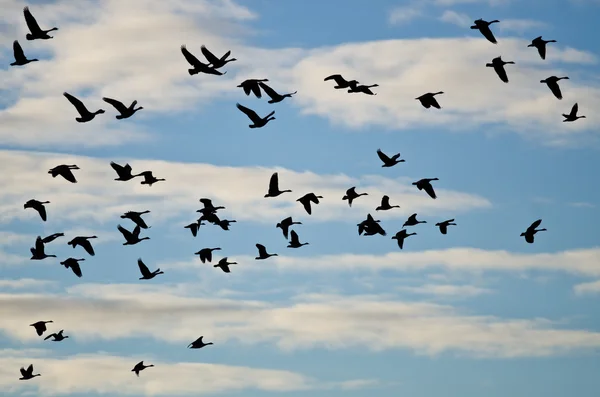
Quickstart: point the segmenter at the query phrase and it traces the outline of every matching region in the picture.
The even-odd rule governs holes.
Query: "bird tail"
[[[197,73],[199,72],[194,69],[188,69],[189,74],[192,75],[199,74]]]

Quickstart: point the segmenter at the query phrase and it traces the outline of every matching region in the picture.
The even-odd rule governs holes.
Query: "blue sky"
[[[600,191],[595,183],[600,164],[596,109],[600,108],[599,45],[593,33],[600,5],[597,1],[430,0],[415,2],[221,0],[33,1],[0,0],[0,92],[0,153],[4,181],[0,196],[0,386],[6,396],[181,396],[212,395],[369,396],[376,393],[421,396],[572,396],[598,395],[600,260],[598,234]],[[230,49],[237,60],[225,66],[226,76],[191,75],[178,47],[183,44],[199,57],[202,43],[219,55]],[[196,220],[201,196],[225,207],[222,218],[237,220],[228,232],[208,224],[194,238],[183,226]],[[151,210],[144,218],[151,228],[141,234],[152,239],[126,247],[116,225],[133,226],[118,217],[127,210]],[[275,91],[299,93],[276,104],[245,95],[236,85],[248,78],[267,78]],[[109,162],[130,163],[136,173],[147,169],[166,181],[147,188],[134,181],[118,182]],[[51,41],[26,41],[22,7],[28,4],[42,27],[59,26]],[[322,78],[337,73],[365,84],[379,84],[376,96],[344,93]],[[77,124],[75,110],[62,95],[63,90],[78,96],[91,108],[108,110],[88,124]],[[225,256],[238,263],[229,275],[201,262],[193,252],[218,245],[217,260]],[[306,246],[291,250],[275,224],[288,215],[304,223],[294,228]],[[65,235],[45,247],[58,259],[28,260],[36,237],[64,231]],[[277,118],[262,129],[248,129],[249,120],[235,108],[236,101],[264,115],[275,109]],[[401,252],[391,237],[413,212],[429,223],[417,225]],[[389,236],[358,237],[355,226],[370,213],[379,220]],[[128,120],[118,120],[103,95],[145,107]],[[59,343],[42,340],[28,324],[51,319],[49,333],[63,329],[70,338]],[[499,43],[493,45],[468,26],[477,18],[502,21],[491,26]],[[65,244],[77,235],[97,235],[94,258]],[[46,173],[57,164],[78,164],[76,185]],[[504,84],[485,64],[498,55],[517,64],[506,66],[510,84]],[[18,39],[28,57],[41,60],[21,68],[10,67],[14,39]],[[310,191],[325,197],[309,217],[295,200]],[[272,172],[279,171],[280,188],[294,190],[274,199],[263,199]],[[565,99],[558,101],[540,80],[552,75],[571,77],[560,82]],[[31,198],[49,201],[47,223],[22,205]],[[437,201],[415,188],[410,182],[436,176]],[[518,235],[540,217],[546,229],[529,245]],[[559,41],[549,44],[545,62],[526,44],[538,36]],[[379,148],[390,155],[399,152],[407,162],[383,169],[375,151]],[[438,90],[441,110],[423,108],[414,97]],[[166,273],[141,282],[136,261],[140,256],[152,270],[159,267]],[[81,280],[58,264],[68,257],[83,258]],[[351,185],[369,194],[348,207],[341,198]],[[562,117],[576,101],[585,119],[563,124]],[[402,208],[381,213],[374,210],[385,193]],[[32,364],[41,377],[19,382],[19,367]],[[280,256],[255,262],[257,242]],[[196,351],[185,347],[200,335],[215,344]],[[458,223],[442,236],[433,224],[452,217]],[[156,365],[136,376],[129,371],[140,360]]]

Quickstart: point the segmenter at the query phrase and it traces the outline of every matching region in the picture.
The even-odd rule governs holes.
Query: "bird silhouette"
[[[257,250],[258,248],[259,256],[254,258],[257,260],[263,260],[273,256],[278,256],[278,254],[271,254],[267,253],[266,247],[264,245],[260,244],[256,244]]]
[[[116,119],[125,119],[130,117],[138,111],[144,109],[142,106],[135,108],[136,104],[137,104],[137,100],[135,100],[131,103],[129,107],[126,106],[121,102],[117,100],[106,97],[103,97],[102,100],[107,103],[113,106],[120,114],[116,116]]]
[[[389,202],[389,196],[385,195],[382,198],[380,206],[376,207],[376,211],[385,210],[389,210],[393,208],[400,208],[400,206],[398,205],[391,206]]]
[[[370,236],[378,234],[385,236],[387,234],[385,230],[380,226],[380,220],[375,220],[369,213],[366,219],[357,225],[358,227],[358,231],[359,235],[363,235],[363,231],[365,236]]]
[[[32,255],[30,259],[33,260],[42,260],[49,257],[56,257],[56,255],[52,255],[48,254],[45,253],[45,247],[42,239],[41,236],[37,236],[35,244],[35,247],[30,248],[30,251]]]
[[[54,178],[59,175],[68,181],[72,183],[77,183],[77,180],[71,170],[81,169],[76,165],[67,165],[63,164],[55,167],[49,170],[48,172]]]
[[[89,255],[94,256],[95,256],[95,253],[92,245],[89,240],[89,239],[93,239],[98,237],[94,235],[95,236],[88,236],[90,237],[82,236],[78,236],[74,238],[66,244],[73,246],[71,247],[75,248],[78,245],[82,247]]]
[[[139,212],[133,211],[129,211],[120,216],[121,219],[129,219],[135,223],[139,227],[144,229],[148,229],[149,227],[146,223],[141,216],[142,214],[150,213],[149,209],[144,211]]]
[[[188,345],[188,348],[193,349],[198,349],[209,345],[213,345],[213,343],[212,342],[204,343],[203,340],[203,336],[200,336],[198,339]]]
[[[64,330],[60,330],[58,333],[54,333],[50,334],[43,339],[45,340],[49,340],[47,339],[53,338],[53,341],[59,342],[67,338],[69,338],[69,336],[67,336],[63,335]]]
[[[533,47],[537,48],[539,54],[542,60],[545,60],[546,54],[546,44],[551,42],[556,43],[556,40],[543,40],[541,35],[532,40],[531,44],[530,44],[526,47]]]
[[[118,229],[122,234],[126,241],[123,245],[134,245],[142,241],[143,240],[148,240],[151,238],[147,237],[139,238],[139,235],[142,229],[138,226],[136,226],[132,232],[124,228],[120,225],[118,225]]]
[[[194,254],[199,255],[199,256],[202,263],[211,262],[212,260],[212,252],[215,251],[220,250],[222,249],[218,247],[216,248],[204,248]]]
[[[29,199],[24,205],[24,209],[26,209],[31,208],[37,211],[43,221],[47,221],[47,213],[44,204],[48,204],[51,202],[49,201],[40,201],[33,199]]]
[[[572,122],[577,120],[578,119],[582,118],[586,118],[586,116],[577,116],[578,110],[578,105],[579,104],[575,103],[572,108],[569,114],[561,114],[564,118],[563,122]]]
[[[22,367],[20,368],[20,372],[22,376],[19,380],[28,380],[38,376],[42,376],[39,374],[33,374],[33,366],[31,363],[27,369],[26,369]]]
[[[293,93],[281,94],[277,93],[276,91],[266,84],[262,82],[257,83],[267,95],[271,98],[268,102],[270,104],[277,103],[282,101],[286,98],[291,98],[295,93],[296,95],[297,91],[291,92]]]
[[[51,39],[54,37],[48,35],[49,32],[58,30],[57,26],[47,30],[42,30],[34,17],[27,6],[23,10],[24,15],[27,26],[30,32],[26,34],[26,40],[33,40],[40,39],[44,40]]]
[[[246,95],[248,96],[252,93],[258,98],[262,98],[262,94],[261,89],[259,85],[260,82],[267,82],[270,80],[266,79],[247,79],[238,85],[237,87],[242,88]]]
[[[144,365],[143,361],[138,362],[131,371],[134,372],[135,372],[136,376],[140,377],[139,376],[139,372],[147,368],[153,367],[155,366],[151,364],[149,365]]]
[[[32,59],[28,59],[25,55],[23,50],[21,46],[17,40],[16,39],[13,43],[13,52],[15,61],[10,64],[12,66],[23,66],[31,62],[32,62],[40,61],[36,58]]]
[[[224,230],[229,230],[230,223],[235,223],[238,221],[234,220],[229,220],[223,219],[225,220],[219,220],[218,225],[219,226]]]
[[[225,257],[223,258],[216,264],[212,266],[216,268],[218,267],[221,268],[222,271],[226,273],[230,273],[230,269],[229,266],[235,264],[237,264],[237,262],[228,262],[227,259],[229,258]]]
[[[288,217],[276,224],[276,228],[281,228],[283,235],[287,240],[288,238],[288,233],[289,227],[295,224],[302,224],[302,222],[294,222],[292,218],[293,217]]]
[[[204,211],[202,210],[197,211],[205,213],[205,211],[212,213],[213,213],[220,209],[226,209],[226,207],[222,206],[214,206],[211,199],[206,198],[202,198],[198,200],[204,205]]]
[[[399,161],[400,153],[398,153],[394,154],[391,158],[381,151],[382,150],[378,148],[377,153],[379,157],[383,163],[382,167],[391,167],[401,162],[405,162],[405,159],[400,159]]]
[[[311,192],[306,194],[300,198],[296,200],[296,201],[301,203],[308,214],[311,215],[312,212],[311,203],[318,204],[319,204],[319,198],[323,198],[322,196],[318,196]]]
[[[73,105],[80,115],[81,116],[74,119],[81,123],[89,122],[89,121],[93,120],[96,115],[105,113],[104,109],[100,109],[94,112],[90,112],[81,100],[66,92],[62,93],[69,101]]]
[[[520,236],[524,237],[526,242],[532,244],[530,243],[534,243],[534,236],[537,232],[544,231],[548,230],[544,228],[535,230],[540,225],[543,219],[539,219],[535,221],[526,229],[526,231],[520,234]]]
[[[59,263],[62,265],[67,269],[69,269],[70,268],[75,275],[80,278],[82,277],[82,272],[79,263],[80,261],[84,261],[86,259],[67,258],[67,259]]]
[[[55,240],[56,238],[65,236],[64,235],[64,233],[54,233],[50,235],[43,238],[42,237],[42,242],[45,244],[49,243]]]
[[[123,166],[117,163],[111,161],[110,164],[113,169],[114,169],[118,176],[119,177],[113,180],[120,181],[128,181],[138,176],[140,176],[143,174],[139,174],[133,175],[132,172],[132,167],[127,163]]]
[[[34,327],[38,336],[41,336],[47,329],[46,324],[49,323],[53,323],[52,319],[48,321],[39,321],[29,325],[33,327]]]
[[[435,95],[444,94],[443,90],[435,93],[428,93],[424,94],[414,99],[419,100],[423,107],[427,108],[428,109],[432,107],[439,109],[441,108],[439,104],[435,98]]]
[[[425,191],[432,199],[436,199],[437,197],[434,190],[432,184],[431,186],[431,181],[436,181],[440,179],[436,178],[425,178],[418,181],[412,183],[412,185],[414,185],[420,190],[425,190]]]
[[[480,18],[480,19],[474,21],[474,25],[469,28],[474,29],[475,29],[479,30],[484,37],[489,41],[494,44],[497,44],[496,38],[494,36],[489,26],[490,24],[501,22],[498,20],[493,20],[489,22],[485,21],[484,20]]]
[[[361,196],[368,195],[368,193],[361,193],[359,194],[355,192],[356,187],[352,187],[347,190],[345,195],[343,196],[342,200],[348,200],[349,207],[351,207],[354,200]]]
[[[297,234],[294,230],[291,230],[290,234],[291,236],[289,243],[288,248],[299,248],[305,245],[306,245],[310,244],[308,242],[302,243],[299,242],[299,238]]]
[[[495,58],[494,58],[491,63],[487,63],[485,67],[493,67],[495,71],[498,76],[504,83],[508,83],[509,82],[504,65],[509,64],[515,64],[515,62],[511,61],[503,61],[500,56]]]
[[[359,82],[355,80],[347,81],[339,74],[335,74],[325,78],[324,81],[334,80],[336,84],[335,89],[339,89],[354,88],[359,84]]]
[[[404,229],[403,229],[399,231],[391,238],[397,240],[398,247],[403,250],[403,244],[405,239],[410,236],[412,235],[416,235],[418,233],[409,233]]]
[[[351,93],[363,93],[369,95],[376,95],[378,94],[372,92],[370,88],[378,87],[380,85],[376,84],[371,84],[373,85],[359,85],[351,86],[350,89],[346,92]]]
[[[194,75],[200,73],[215,75],[223,75],[228,72],[221,72],[214,68],[200,61],[192,54],[188,51],[185,45],[182,45],[180,48],[182,53],[187,61],[192,67],[191,69],[187,69],[190,75]]]
[[[214,69],[218,69],[224,66],[228,63],[237,60],[236,58],[227,59],[231,53],[231,51],[227,51],[221,58],[218,58],[203,45],[201,45],[201,51],[209,63],[208,65]]]
[[[266,198],[271,197],[276,197],[286,192],[293,192],[290,190],[279,190],[278,175],[277,171],[273,173],[270,179],[269,185],[268,192],[264,197]]]
[[[252,122],[249,126],[249,128],[260,128],[264,126],[271,120],[275,120],[275,116],[274,118],[275,111],[270,112],[268,115],[262,118],[258,116],[258,114],[254,111],[236,102],[236,107],[246,115]]]
[[[159,269],[161,268],[157,268],[157,270],[151,272],[147,266],[144,263],[140,257],[137,261],[142,277],[138,279],[141,280],[149,280],[153,278],[159,274],[163,274],[165,273]]]
[[[151,186],[155,183],[161,181],[165,181],[165,179],[161,178],[157,178],[154,176],[152,171],[145,171],[139,174],[139,175],[144,177],[144,179],[141,183],[142,185],[146,185]]]
[[[189,229],[193,236],[194,237],[196,237],[200,226],[205,225],[206,224],[202,223],[200,220],[196,220],[198,221],[189,224],[183,227]]]
[[[436,223],[435,226],[438,226],[441,233],[442,234],[447,234],[447,227],[451,225],[455,225],[457,224],[452,222],[454,222],[454,219],[450,219],[442,222]]]
[[[540,83],[546,83],[549,88],[554,95],[558,100],[562,99],[562,95],[558,82],[559,81],[563,79],[568,79],[570,78],[566,76],[564,77],[551,76],[543,80],[540,80]]]
[[[416,217],[417,217],[417,213],[415,213],[408,217],[407,221],[405,221],[402,227],[410,226],[414,226],[420,223],[428,223],[425,221],[418,221]]]

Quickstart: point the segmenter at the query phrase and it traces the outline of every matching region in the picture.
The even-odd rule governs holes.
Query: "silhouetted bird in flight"
[[[206,224],[202,223],[200,220],[196,220],[198,221],[189,224],[183,227],[189,229],[193,236],[194,237],[196,237],[200,226],[205,225]]]
[[[45,244],[49,243],[55,240],[56,238],[65,236],[64,235],[64,233],[56,233],[52,234],[43,238],[42,237],[42,242]]]
[[[81,100],[66,92],[62,93],[76,109],[81,116],[74,119],[81,123],[89,122],[89,121],[93,120],[96,115],[105,113],[104,109],[100,109],[94,112],[90,112],[86,107]]]
[[[577,116],[578,109],[578,105],[579,104],[575,103],[572,108],[570,113],[568,114],[562,114],[562,115],[565,119],[564,118],[563,122],[572,122],[577,120],[578,119],[582,118],[586,118],[586,116]]]
[[[72,183],[77,183],[77,180],[71,170],[76,170],[81,169],[76,165],[68,165],[62,164],[64,165],[59,165],[49,170],[48,172],[54,178],[59,175],[68,181]]]
[[[258,114],[254,111],[236,102],[236,107],[246,115],[252,122],[249,126],[249,128],[260,128],[264,126],[271,120],[275,120],[275,116],[274,118],[275,111],[270,112],[268,115],[262,118],[258,116]]]
[[[20,368],[20,372],[22,376],[19,380],[28,380],[38,376],[42,376],[39,374],[33,374],[33,366],[31,363],[27,369],[26,369],[22,367]]]
[[[163,178],[157,178],[154,176],[152,171],[145,171],[139,174],[139,175],[144,177],[144,179],[141,183],[142,185],[146,185],[151,186],[155,183],[161,181],[165,181],[165,179]]]
[[[21,46],[16,39],[13,43],[13,52],[15,61],[10,64],[12,66],[22,66],[27,64],[31,62],[40,61],[36,58],[32,59],[27,59]]]
[[[234,220],[229,220],[223,219],[225,220],[219,220],[218,225],[219,226],[224,230],[229,230],[229,227],[231,223],[235,223],[238,221]]]
[[[197,221],[200,227],[202,225],[202,221],[206,221],[213,224],[214,225],[218,225],[221,221],[218,216],[217,217],[216,211],[212,211],[208,210],[204,208],[195,212],[200,212],[203,214],[202,215]]]
[[[335,74],[325,78],[324,81],[333,80],[334,80],[336,84],[337,85],[333,88],[338,89],[355,88],[358,84],[359,83],[357,80],[353,80],[347,81],[339,74]]]
[[[406,229],[402,229],[396,233],[392,238],[397,240],[398,247],[403,250],[403,244],[405,239],[410,236],[412,235],[416,235],[418,233],[407,233]]]
[[[526,242],[529,243],[533,243],[534,241],[534,236],[537,232],[544,231],[548,230],[544,228],[535,230],[539,226],[541,225],[542,219],[538,219],[529,226],[526,231],[520,234],[520,236],[525,237]]]
[[[58,30],[57,26],[47,30],[42,30],[34,17],[26,5],[23,10],[26,23],[28,28],[30,32],[26,34],[26,40],[33,40],[40,39],[44,40],[53,38],[54,37],[47,34],[52,31],[56,31]]]
[[[293,192],[290,190],[282,190],[284,191],[279,190],[278,175],[277,171],[271,175],[269,184],[268,193],[264,196],[265,198],[270,197],[276,197],[286,192]]]
[[[53,338],[52,342],[53,341],[59,342],[67,338],[69,338],[69,336],[67,336],[63,335],[64,330],[60,330],[58,333],[54,333],[50,334],[43,339],[45,340],[49,340],[47,339]]]
[[[216,75],[223,75],[228,72],[221,72],[212,67],[200,61],[192,54],[188,51],[185,45],[180,46],[182,53],[188,62],[192,67],[191,69],[187,69],[190,75],[194,75],[200,73]]]
[[[296,201],[301,203],[308,214],[311,215],[312,211],[311,204],[311,202],[315,204],[319,204],[319,198],[323,198],[322,196],[318,196],[311,192],[312,193],[308,193],[300,198],[296,200]]]
[[[47,329],[46,324],[49,323],[53,323],[52,319],[48,321],[39,321],[29,325],[33,327],[34,327],[38,336],[41,336]]]
[[[273,256],[278,256],[278,254],[271,254],[267,253],[266,247],[264,245],[260,244],[256,244],[257,250],[258,248],[259,256],[254,258],[257,260],[263,260]]]
[[[291,230],[290,234],[290,238],[289,245],[286,247],[291,248],[299,248],[305,245],[306,245],[310,244],[308,242],[302,243],[299,242],[299,238],[297,234],[294,230]]]
[[[193,349],[198,349],[209,345],[213,345],[213,343],[212,342],[204,343],[203,340],[203,336],[200,336],[198,339],[188,345],[188,348]]]
[[[144,229],[148,229],[149,227],[142,218],[141,215],[151,212],[149,210],[145,210],[145,211],[138,212],[134,211],[129,211],[120,216],[121,219],[129,219],[135,223],[139,227]]]
[[[118,225],[118,229],[122,234],[126,240],[126,242],[122,244],[125,245],[134,245],[142,241],[143,240],[148,240],[151,238],[147,237],[140,238],[139,235],[141,231],[140,227],[136,226],[132,232],[124,228],[120,225]]]
[[[70,245],[74,248],[78,245],[82,247],[89,255],[94,256],[95,256],[95,253],[92,245],[89,240],[89,239],[93,239],[98,237],[94,235],[95,236],[88,236],[90,237],[82,236],[78,236],[74,238],[70,241],[67,243]]]
[[[59,263],[62,265],[67,269],[69,269],[70,268],[75,275],[80,278],[82,277],[82,272],[80,266],[78,262],[86,260],[83,258],[79,259],[73,258],[67,258],[67,259]]]
[[[420,223],[428,223],[425,221],[418,221],[416,217],[417,217],[417,213],[415,213],[408,217],[408,218],[404,223],[402,227],[410,226],[414,226]]]
[[[135,113],[140,110],[145,109],[141,106],[135,108],[136,104],[137,104],[137,100],[135,100],[131,103],[129,107],[126,106],[121,102],[117,100],[106,97],[103,97],[102,100],[111,105],[117,110],[120,114],[116,116],[116,119],[125,119],[131,117]]]
[[[405,160],[401,158],[399,161],[400,153],[398,153],[394,154],[391,158],[387,156],[384,152],[380,151],[382,150],[378,148],[377,153],[379,157],[383,163],[382,167],[391,167],[401,162],[405,162]]]
[[[277,93],[276,91],[266,84],[260,81],[259,85],[266,94],[271,98],[271,99],[267,102],[271,104],[276,103],[283,101],[286,98],[291,98],[292,96],[293,95],[297,93],[297,91],[291,92],[293,93],[281,94]]]
[[[378,94],[371,92],[370,88],[378,87],[380,85],[376,84],[372,84],[374,85],[358,85],[350,87],[350,89],[346,92],[351,93],[363,93],[369,95],[376,95]]]
[[[222,249],[218,247],[216,248],[204,248],[194,254],[199,255],[200,260],[204,263],[208,262],[212,262],[212,252],[215,251],[220,250]]]
[[[225,257],[223,258],[216,264],[212,266],[216,268],[218,267],[221,268],[222,271],[226,273],[230,273],[230,269],[229,266],[235,264],[237,264],[237,262],[229,262],[227,261],[228,257]]]
[[[532,40],[531,44],[530,44],[526,47],[533,47],[537,48],[539,54],[541,58],[541,59],[545,60],[546,54],[546,44],[552,42],[556,43],[556,40],[543,40],[541,35]]]
[[[485,21],[484,20],[480,18],[480,19],[474,21],[474,25],[469,28],[474,29],[478,29],[485,38],[489,41],[494,44],[497,44],[496,38],[494,36],[489,26],[490,24],[501,22],[498,20],[493,20],[489,22]]]
[[[427,108],[428,110],[431,106],[432,107],[439,109],[441,108],[439,104],[435,98],[435,95],[444,94],[443,90],[435,93],[428,93],[424,94],[414,99],[419,100],[423,107]]]
[[[503,82],[507,83],[509,82],[504,65],[509,64],[515,64],[515,62],[511,61],[503,61],[500,56],[495,58],[494,58],[491,63],[487,63],[485,67],[493,67],[495,71],[498,76]]]
[[[452,222],[454,222],[454,219],[450,219],[442,222],[436,223],[435,226],[438,226],[441,233],[442,234],[447,234],[447,227],[451,225],[455,225],[457,224]]]
[[[47,204],[51,202],[49,201],[40,201],[33,199],[29,199],[24,205],[24,209],[31,208],[37,211],[43,221],[47,221],[47,215],[46,210],[44,204]]]
[[[440,179],[436,178],[425,178],[418,181],[412,183],[412,185],[414,185],[420,190],[425,190],[425,191],[432,199],[436,199],[437,197],[434,190],[432,184],[431,186],[431,181],[436,181]]]
[[[385,236],[387,234],[385,230],[380,226],[380,220],[376,220],[368,213],[367,219],[362,222],[358,225],[358,231],[360,236],[364,232],[364,236],[370,236],[378,234]]]
[[[262,94],[261,89],[259,85],[260,82],[267,82],[270,80],[266,79],[248,79],[244,81],[239,85],[236,87],[242,88],[246,95],[249,96],[251,92],[252,93],[258,98],[262,98]]]
[[[347,190],[345,195],[343,196],[342,200],[348,200],[349,207],[351,207],[354,200],[361,196],[368,195],[368,193],[361,193],[359,194],[355,192],[356,187],[352,187]]]
[[[52,255],[48,254],[45,253],[45,247],[42,239],[41,236],[37,236],[35,244],[35,247],[30,248],[30,251],[32,255],[30,259],[33,260],[42,260],[49,257],[56,257],[56,255]]]
[[[563,79],[568,79],[570,78],[566,76],[564,77],[551,76],[539,82],[542,83],[546,83],[549,88],[554,95],[558,100],[562,99],[562,95],[558,82],[559,81]]]
[[[222,209],[226,209],[226,207],[222,206],[214,206],[211,199],[205,198],[198,199],[204,206],[203,210],[200,210],[196,212],[209,213],[215,213],[217,210]]]
[[[237,60],[236,58],[227,59],[231,53],[231,51],[227,51],[221,58],[218,58],[203,45],[201,45],[201,51],[209,63],[208,65],[214,69],[218,69],[224,66],[228,63]]]
[[[119,181],[128,181],[138,176],[141,176],[141,174],[132,175],[132,167],[127,163],[123,166],[111,161],[110,163],[111,167],[115,170],[118,176],[119,177],[114,179],[114,180]]]
[[[151,272],[148,267],[144,264],[141,258],[138,258],[137,262],[142,276],[139,280],[149,280],[153,278],[159,274],[164,274],[164,272],[160,270],[160,267],[155,270]]]
[[[155,366],[151,364],[149,365],[144,365],[143,361],[138,362],[131,371],[134,372],[135,372],[136,376],[140,377],[139,376],[139,372],[147,368],[153,367]]]
[[[286,218],[281,221],[282,222],[277,223],[276,227],[281,229],[285,238],[288,239],[288,233],[289,227],[295,224],[303,224],[300,222],[294,222],[291,216]]]
[[[390,205],[389,200],[389,196],[385,195],[382,198],[380,206],[376,207],[376,211],[385,210],[389,210],[393,208],[400,208],[400,206],[398,205]]]

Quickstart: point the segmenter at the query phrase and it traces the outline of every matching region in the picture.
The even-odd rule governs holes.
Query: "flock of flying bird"
[[[229,58],[230,50],[221,57],[217,57],[202,44],[201,51],[207,62],[202,62],[182,45],[181,52],[192,68],[188,70],[190,76],[201,73],[220,76],[228,73],[217,70],[237,59]],[[200,227],[207,222],[227,230],[235,220],[220,219],[217,213],[224,206],[214,206],[209,198],[200,198],[203,208],[197,211],[202,215],[195,221],[185,226],[195,238]],[[271,98],[267,103],[274,104],[291,97],[297,92],[280,94],[266,84],[269,79],[248,79],[238,85],[247,96],[253,94],[260,99],[263,91]],[[141,230],[149,228],[141,216],[151,211],[128,211],[120,217],[131,220],[136,226],[131,231],[118,224],[118,228],[125,240],[124,245],[134,245],[151,237],[140,237]],[[119,177],[114,180],[124,182],[143,176],[142,184],[150,186],[166,179],[156,178],[150,170],[133,175],[132,168],[129,164],[123,166],[111,161],[111,166]],[[362,85],[356,80],[347,81],[339,73],[324,78],[325,82],[332,80],[336,83],[334,89],[348,89],[348,93],[376,94],[370,90],[378,84]],[[45,40],[54,38],[47,33],[58,30],[56,27],[46,30],[41,29],[29,9],[24,7],[24,16],[29,31],[26,35],[27,40]],[[292,217],[287,217],[275,225],[289,241],[288,248],[299,248],[310,243],[301,243],[298,234],[290,227],[303,223],[293,221]],[[80,114],[76,121],[83,123],[92,121],[96,115],[106,113],[102,108],[92,112],[78,99],[65,91],[63,94]],[[37,236],[35,247],[31,248],[31,260],[39,260],[57,256],[45,253],[45,246],[65,234],[55,233],[44,238]],[[368,214],[366,219],[358,224],[358,234],[366,236],[387,235],[380,222]],[[143,108],[134,101],[128,106],[117,100],[105,97],[104,101],[113,106],[119,113],[115,119],[127,119]],[[262,118],[252,110],[238,103],[236,107],[251,120],[250,128],[261,128],[274,118],[274,110]],[[401,230],[392,237],[401,250],[405,239],[417,233],[407,233],[406,227],[414,226],[427,221],[419,221],[415,212],[404,223]],[[62,164],[47,171],[54,177],[60,176],[72,183],[78,183],[72,170],[79,170],[79,166]],[[496,20],[488,22],[478,18],[470,29],[478,29],[485,38],[492,43],[497,43],[489,24],[500,22]],[[96,255],[90,241],[98,236],[77,236],[67,243],[74,248],[80,246],[91,256]],[[292,190],[280,190],[278,172],[271,175],[265,198],[275,198]],[[312,213],[312,205],[318,205],[323,197],[311,192],[297,199],[310,216]],[[493,68],[503,82],[508,83],[508,79],[504,66],[515,62],[504,62],[500,56],[485,65]],[[398,152],[390,157],[378,148],[377,153],[383,167],[392,167],[404,161]],[[419,190],[423,190],[433,199],[438,198],[431,183],[439,178],[425,178],[412,183]],[[13,44],[15,62],[11,66],[23,66],[38,59],[27,59],[20,45],[16,39]],[[31,208],[37,211],[43,221],[48,220],[45,205],[51,202],[32,199],[25,203],[24,208]],[[79,277],[83,277],[80,265],[84,258],[68,258],[59,263]],[[441,92],[427,93],[416,98],[426,108],[441,108],[435,97]],[[540,82],[546,83],[557,99],[563,98],[557,81],[568,77],[551,76]],[[151,272],[140,257],[138,264],[141,275],[140,280],[148,280],[163,273],[159,268]],[[532,223],[521,235],[529,243],[534,243],[534,234],[547,229],[536,229],[542,223],[540,219]],[[556,40],[543,40],[541,36],[534,39],[528,47],[536,47],[541,58],[545,60],[546,44]],[[356,193],[356,187],[350,187],[342,198],[351,207],[354,200],[369,193]],[[222,248],[202,248],[196,254],[203,263],[212,261],[212,253]],[[390,204],[390,196],[384,195],[375,211],[387,211],[400,206]],[[279,254],[268,252],[263,244],[255,244],[258,252],[257,260],[263,260]],[[21,369],[21,380],[28,380],[41,375],[33,373],[33,364]],[[54,321],[37,321],[31,325],[41,337],[47,329],[46,325]],[[577,116],[578,106],[576,102],[569,114],[563,114],[565,121],[571,122],[586,116]],[[435,224],[442,234],[447,234],[448,226],[456,225],[453,218]],[[235,264],[224,257],[215,266],[227,273],[231,272],[229,266]],[[44,338],[59,342],[69,337],[61,330]],[[201,337],[189,344],[187,348],[198,349],[214,343],[205,343]],[[145,365],[142,360],[131,370],[139,377],[139,372],[154,365]]]

